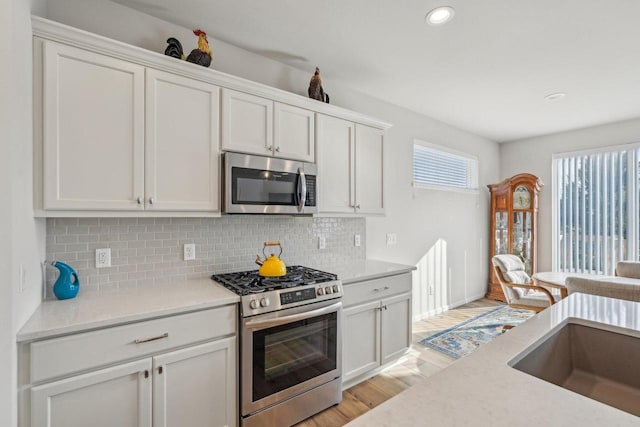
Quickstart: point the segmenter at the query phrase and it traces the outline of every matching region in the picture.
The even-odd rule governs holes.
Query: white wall
[[[415,315],[462,303],[482,296],[485,291],[487,276],[488,194],[484,185],[498,179],[498,147],[495,143],[428,118],[325,80],[324,85],[334,104],[370,115],[395,124],[386,135],[385,148],[386,217],[367,219],[367,255],[370,257],[419,266],[420,270],[415,276],[416,291],[414,309]],[[174,36],[181,40],[186,52],[196,46],[196,40],[191,31],[140,13],[115,3],[95,0],[48,0],[46,17],[63,23],[158,52],[164,52],[167,37]],[[480,157],[480,193],[475,195],[423,190],[414,192],[411,185],[412,147],[414,138],[448,146]],[[309,72],[304,72],[219,41],[210,39],[214,55],[212,68],[305,96],[311,74],[316,64],[309,64]],[[397,232],[399,241],[396,246],[386,247],[386,232]],[[428,285],[433,286],[433,295],[428,295]]]
[[[636,142],[640,142],[640,118],[626,121],[534,138],[504,144],[500,146],[501,172],[501,179],[523,172],[528,172],[540,177],[545,185],[541,193],[539,208],[538,255],[539,262],[538,271],[550,271],[552,266],[552,157],[554,153],[568,152]]]
[[[21,0],[3,1],[0,10],[0,54],[3,59],[3,65],[0,69],[0,141],[0,194],[2,201],[0,212],[0,297],[0,426],[15,426],[17,422],[16,401],[17,368],[15,334],[41,301],[41,283],[40,260],[44,253],[44,220],[34,220],[32,209],[32,147],[31,32],[29,3]],[[23,287],[21,286],[19,270],[22,265],[24,273]]]

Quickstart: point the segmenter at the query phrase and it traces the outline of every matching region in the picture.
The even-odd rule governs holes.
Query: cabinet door
[[[384,214],[383,185],[383,132],[382,130],[358,124],[356,124],[355,153],[355,177],[356,212],[366,214]]]
[[[219,211],[219,88],[206,83],[151,69],[147,69],[146,79],[146,131],[145,178],[146,208],[156,210],[202,211]]]
[[[331,213],[353,213],[355,202],[354,171],[354,123],[328,116],[317,114],[318,179],[319,199],[319,211]]]
[[[411,294],[410,292],[382,300],[381,323],[381,363],[384,364],[404,353],[410,347],[412,332],[411,328],[412,324],[411,311]]]
[[[31,427],[114,427],[151,427],[151,358],[109,368],[34,387],[31,391]]]
[[[236,339],[233,337],[176,351],[153,358],[154,371],[154,427],[211,427],[236,426],[237,415],[236,368]]]
[[[375,301],[370,303],[349,307],[343,311],[344,318],[343,341],[343,381],[347,381],[380,365],[380,301]]]
[[[273,101],[259,97],[227,89],[222,89],[222,150],[226,150],[268,156],[273,155]]]
[[[279,157],[304,161],[313,163],[315,158],[315,112],[285,104],[274,103],[274,142],[275,156]]]
[[[44,209],[95,210],[122,210],[143,209],[143,205],[136,202],[144,196],[144,67],[102,55],[51,42],[45,42],[43,54],[43,93]]]

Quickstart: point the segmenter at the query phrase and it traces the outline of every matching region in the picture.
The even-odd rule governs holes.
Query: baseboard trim
[[[485,293],[483,292],[477,294],[469,296],[463,299],[425,312],[412,316],[413,321],[419,321],[442,313],[457,307],[479,299],[484,298]]]

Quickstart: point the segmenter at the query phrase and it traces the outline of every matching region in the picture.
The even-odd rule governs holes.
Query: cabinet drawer
[[[345,285],[344,290],[343,304],[345,307],[364,302],[383,298],[397,294],[410,291],[412,286],[412,277],[410,272],[405,274],[377,279]]]
[[[37,342],[30,345],[30,357],[31,383],[35,383],[43,380],[118,362],[222,336],[236,333],[236,306],[234,305],[119,326]]]

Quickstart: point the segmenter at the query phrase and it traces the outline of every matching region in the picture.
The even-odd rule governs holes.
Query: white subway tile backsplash
[[[59,260],[68,263],[78,270],[82,288],[102,289],[127,288],[179,282],[191,278],[207,277],[212,274],[258,268],[254,262],[257,253],[262,256],[263,241],[281,240],[283,248],[282,258],[289,265],[347,263],[365,258],[365,241],[358,248],[353,245],[353,234],[365,235],[365,218],[323,218],[237,215],[218,218],[51,218],[47,220],[46,260]],[[99,248],[110,248],[112,252],[112,267],[95,269],[95,250]],[[196,243],[196,260],[182,261],[183,247],[186,243]],[[52,286],[57,276],[56,269],[47,267],[47,297],[52,298]],[[318,250],[318,235],[326,236],[326,249]]]

